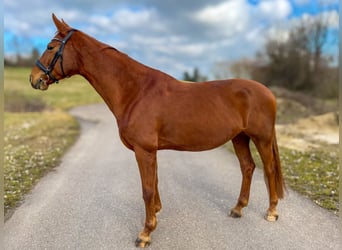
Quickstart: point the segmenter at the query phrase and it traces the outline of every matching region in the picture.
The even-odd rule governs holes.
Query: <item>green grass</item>
[[[339,177],[338,152],[328,153],[321,150],[313,150],[309,152],[301,152],[284,148],[281,148],[281,162],[282,160],[284,174],[288,185],[300,193],[308,197],[320,206],[333,211],[337,213],[339,210]]]
[[[4,95],[5,99],[4,130],[4,200],[5,214],[8,215],[12,210],[23,198],[26,193],[30,191],[36,182],[46,173],[54,167],[58,165],[61,157],[74,142],[79,134],[79,127],[77,121],[65,111],[75,106],[93,103],[101,102],[102,100],[92,87],[81,76],[76,76],[61,82],[57,85],[53,85],[46,91],[39,91],[32,88],[28,80],[29,79],[30,69],[24,68],[5,68],[4,75]]]
[[[47,106],[51,108],[67,110],[76,106],[92,103],[102,102],[101,98],[88,82],[80,76],[74,76],[68,79],[63,80],[58,84],[51,85],[47,91],[34,90],[31,86],[29,82],[30,69],[24,68],[5,68],[4,76],[5,80],[4,86],[5,90],[5,96],[6,98],[6,93],[19,94],[28,100],[39,100]]]

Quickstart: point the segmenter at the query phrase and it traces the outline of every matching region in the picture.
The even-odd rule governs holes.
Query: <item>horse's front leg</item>
[[[136,246],[143,248],[151,243],[151,239],[150,233],[155,229],[157,225],[156,212],[160,210],[161,206],[157,189],[157,172],[156,155],[156,151],[150,152],[140,148],[136,148],[134,149],[139,168],[141,179],[142,185],[143,197],[145,204],[146,215],[145,224],[143,229],[136,240]]]

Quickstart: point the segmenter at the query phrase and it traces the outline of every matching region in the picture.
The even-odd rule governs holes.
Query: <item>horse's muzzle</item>
[[[33,77],[34,76],[30,75],[30,80],[31,86],[35,89],[42,90],[46,90],[48,89],[48,85],[46,80],[45,80],[41,77],[35,81],[34,82]]]

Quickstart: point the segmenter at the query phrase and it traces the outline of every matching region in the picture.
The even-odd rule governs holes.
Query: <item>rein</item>
[[[62,72],[63,76],[66,77],[66,75],[63,68],[63,51],[65,46],[67,42],[71,37],[75,30],[70,30],[63,40],[56,38],[51,39],[54,40],[61,42],[61,45],[58,50],[55,54],[52,60],[48,66],[49,67],[45,67],[39,60],[36,61],[36,65],[43,71],[48,78],[53,80],[53,83],[58,83],[59,80],[55,78],[52,74],[52,72],[59,58],[60,58],[60,65]]]

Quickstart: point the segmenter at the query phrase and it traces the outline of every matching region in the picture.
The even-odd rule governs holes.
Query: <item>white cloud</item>
[[[260,15],[265,15],[272,19],[278,20],[282,20],[287,17],[288,17],[292,10],[291,3],[287,0],[265,0],[267,1],[262,1],[257,7],[260,11]]]
[[[253,5],[248,4],[247,0],[226,0],[226,1],[213,5],[209,5],[194,13],[193,18],[195,20],[203,25],[209,27],[204,31],[209,32],[209,35],[213,35],[221,37],[238,36],[241,38],[251,38],[251,34],[257,32],[262,32],[262,27],[272,26],[276,22],[286,20],[292,11],[291,3],[287,0],[265,0],[261,1],[257,4]],[[257,40],[259,38],[254,35]]]
[[[228,34],[244,31],[247,27],[249,20],[250,7],[245,0],[233,0],[220,3],[216,5],[210,5],[202,9],[194,14],[193,18],[198,21],[206,25],[218,28],[213,32],[217,32],[217,30],[221,30],[221,32]]]
[[[328,26],[332,28],[337,29],[339,28],[339,13],[335,10],[331,10],[333,11],[327,11],[320,14],[322,16],[323,20],[327,20]]]
[[[156,13],[152,10],[148,9],[144,9],[139,11],[135,11],[128,9],[120,9],[115,13],[113,17],[113,21],[119,25],[124,28],[135,28],[150,24],[154,22],[156,18]]]
[[[339,27],[339,15],[337,11],[336,10],[333,10],[329,11],[324,11],[320,13],[317,15],[303,14],[300,19],[302,19],[309,22],[312,22],[318,19],[319,20],[320,20],[324,23],[330,28],[334,29],[338,29]]]

